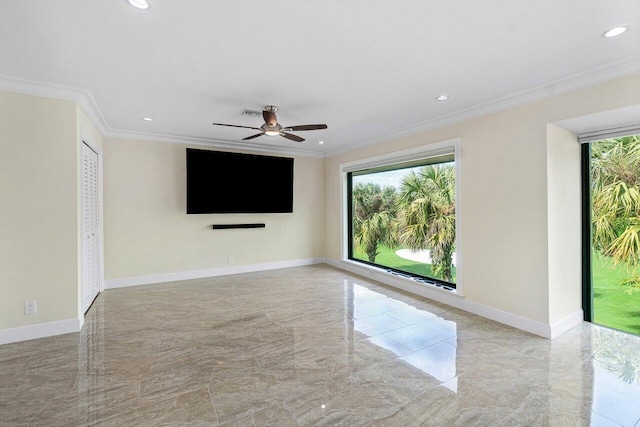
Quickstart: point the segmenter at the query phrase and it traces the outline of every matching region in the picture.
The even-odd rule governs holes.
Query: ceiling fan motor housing
[[[296,135],[287,133],[293,131],[303,131],[327,129],[327,124],[316,124],[300,125],[288,127],[284,127],[279,124],[275,113],[278,109],[278,106],[266,105],[262,113],[264,124],[259,128],[248,126],[219,123],[212,123],[215,125],[258,130],[262,131],[261,133],[255,134],[242,139],[244,141],[253,139],[262,136],[260,135],[276,136],[278,135],[296,142],[301,142],[305,139]]]

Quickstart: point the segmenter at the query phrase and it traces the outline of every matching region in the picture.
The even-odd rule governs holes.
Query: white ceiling
[[[0,88],[52,95],[77,93],[81,104],[106,135],[210,144],[217,146],[321,156],[343,152],[385,140],[477,116],[627,75],[640,72],[640,0],[456,0],[444,1],[422,0],[387,1],[377,0],[274,1],[148,0],[151,6],[146,12],[134,9],[122,0],[3,0],[0,9]],[[249,141],[240,141],[254,130],[212,126],[214,122],[260,127],[262,118],[241,116],[243,109],[261,110],[266,104],[279,106],[278,119],[283,126],[326,123],[327,130],[296,132],[307,140],[299,144],[280,137],[263,136]],[[618,38],[605,39],[600,36],[605,30],[621,24],[631,24],[631,30]],[[441,103],[434,99],[445,92],[451,98]],[[143,116],[154,117],[152,123],[141,120]]]

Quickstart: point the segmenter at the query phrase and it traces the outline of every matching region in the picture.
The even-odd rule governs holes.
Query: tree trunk
[[[375,245],[373,245],[366,248],[366,251],[369,262],[374,263],[375,261],[375,259],[378,253],[377,250],[377,244]]]

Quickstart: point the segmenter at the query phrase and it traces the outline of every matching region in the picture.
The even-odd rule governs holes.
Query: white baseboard
[[[492,320],[550,339],[555,338],[583,321],[583,312],[579,310],[550,325],[466,300],[462,295],[435,287],[417,283],[412,280],[387,273],[381,269],[373,269],[348,262],[327,258],[313,258],[307,259],[200,270],[115,279],[105,281],[105,290],[125,287],[236,274],[325,263],[346,271],[370,278],[393,287],[443,303]],[[0,330],[0,345],[80,331],[84,322],[83,318],[59,321]]]
[[[84,321],[83,317],[58,321],[31,325],[6,329],[0,330],[0,345],[59,335],[81,331]]]
[[[358,265],[357,263],[326,258],[325,262],[330,265],[380,282],[451,306],[498,322],[546,338],[552,339],[574,326],[582,320],[582,311],[573,314],[551,325],[540,322],[494,308],[466,300],[463,296],[455,292],[449,291],[430,285],[418,283],[410,279],[393,275],[382,270]]]
[[[584,321],[584,313],[581,308],[573,313],[555,322],[550,325],[550,338],[552,339],[562,334],[572,328],[576,326]]]
[[[323,263],[325,258],[312,258],[304,259],[267,263],[208,269],[151,275],[105,280],[105,289],[111,289],[168,282],[203,278],[269,270],[309,265]]]

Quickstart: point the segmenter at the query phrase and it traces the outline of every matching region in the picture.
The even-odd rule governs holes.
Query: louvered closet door
[[[83,312],[86,312],[100,291],[100,253],[99,196],[98,154],[85,144],[82,144],[82,249],[82,302]]]

